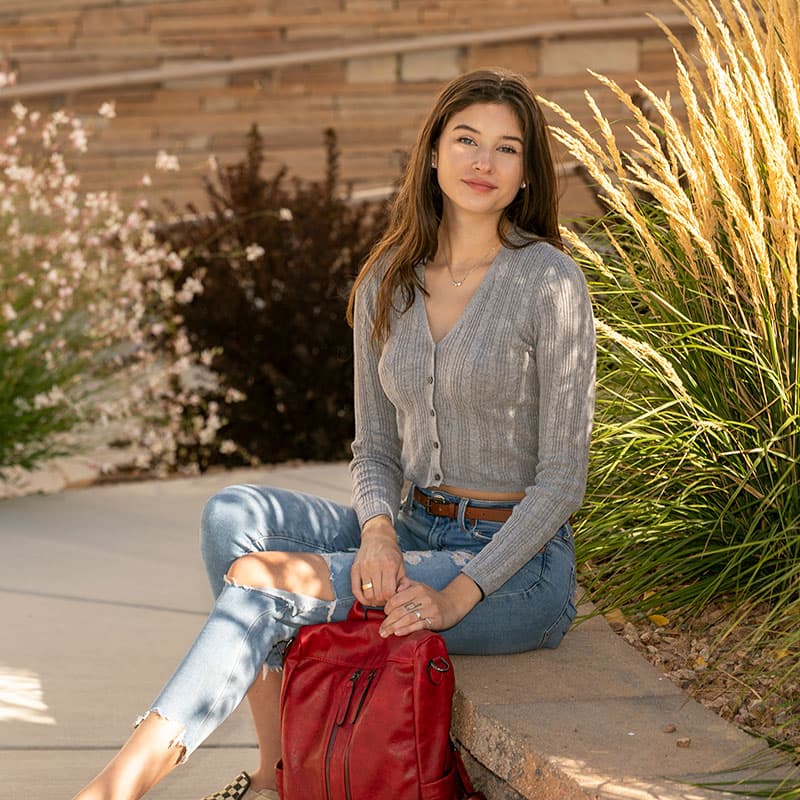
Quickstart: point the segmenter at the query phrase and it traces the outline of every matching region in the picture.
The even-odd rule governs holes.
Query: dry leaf
[[[659,627],[664,627],[669,625],[670,620],[666,616],[659,614],[652,614],[647,617],[652,623]]]
[[[610,626],[615,629],[619,629],[624,627],[627,620],[622,611],[618,609],[613,609],[603,615]]]

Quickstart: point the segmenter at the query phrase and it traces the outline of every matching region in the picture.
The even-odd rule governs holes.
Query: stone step
[[[660,800],[721,800],[734,794],[699,788],[692,783],[721,777],[746,780],[740,798],[765,775],[754,766],[733,778],[735,770],[759,755],[779,763],[764,746],[689,697],[615,633],[601,616],[589,617],[594,607],[584,602],[578,614],[586,618],[571,629],[558,649],[495,657],[455,657],[457,692],[454,705],[454,734],[469,756],[474,776],[492,800]],[[774,769],[770,775],[788,774],[788,767]]]

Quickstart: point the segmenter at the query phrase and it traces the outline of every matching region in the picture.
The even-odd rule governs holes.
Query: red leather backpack
[[[454,687],[454,672],[442,637],[429,630],[383,640],[377,632],[384,613],[355,604],[344,622],[303,627],[286,652],[280,704],[281,713],[282,757],[276,768],[279,794],[282,800],[485,800],[485,796],[473,790],[459,755],[450,741],[451,706]]]

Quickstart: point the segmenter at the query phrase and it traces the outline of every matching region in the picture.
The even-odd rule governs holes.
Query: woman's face
[[[433,150],[433,163],[436,167],[439,186],[443,194],[445,214],[489,215],[497,219],[505,208],[511,203],[520,189],[523,178],[523,132],[518,118],[509,106],[497,103],[479,103],[467,107],[450,118]]]

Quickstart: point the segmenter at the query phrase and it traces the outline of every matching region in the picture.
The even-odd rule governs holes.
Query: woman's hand
[[[460,574],[444,590],[438,591],[426,585],[404,577],[400,583],[396,592],[386,603],[384,607],[386,618],[381,625],[380,632],[382,636],[387,637],[391,635],[404,636],[414,631],[426,629],[443,630],[451,627],[460,621],[481,599],[480,589],[468,576]]]
[[[360,546],[351,571],[351,588],[356,599],[364,605],[373,606],[382,606],[396,592],[401,580],[405,577],[405,566],[401,550],[397,542],[395,530],[389,518],[384,516],[369,519],[362,529]]]

